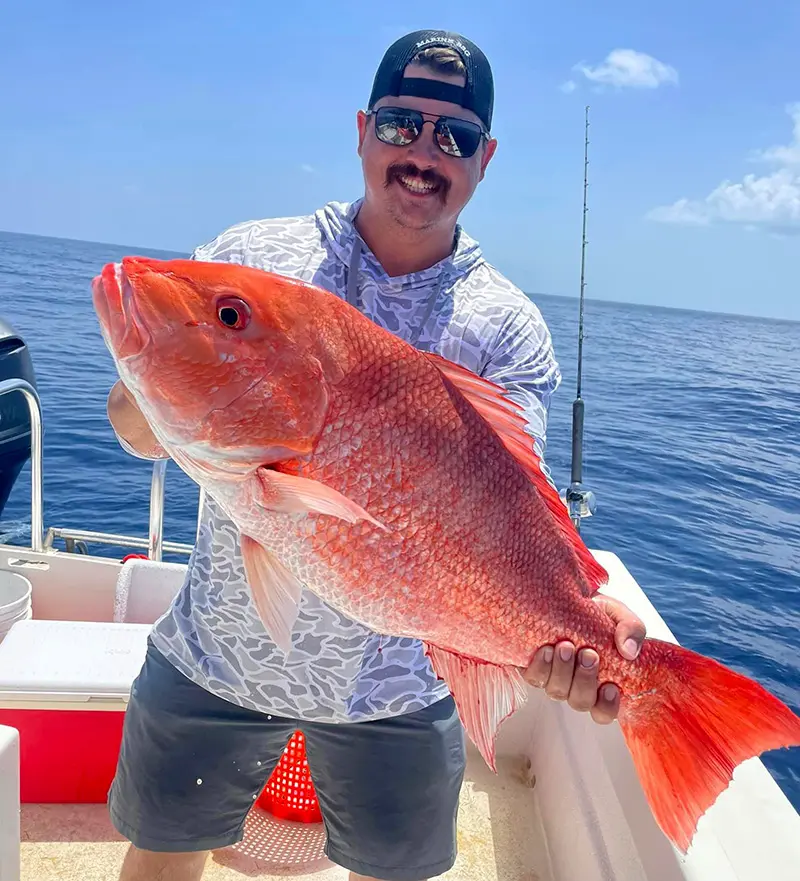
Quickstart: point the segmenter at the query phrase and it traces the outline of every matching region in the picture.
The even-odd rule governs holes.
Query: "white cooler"
[[[32,619],[16,622],[0,645],[0,723],[20,731],[20,796],[22,802],[96,803],[105,801],[115,771],[125,713],[132,683],[144,661],[151,624],[57,621]]]

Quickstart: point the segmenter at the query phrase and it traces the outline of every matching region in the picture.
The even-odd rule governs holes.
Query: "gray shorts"
[[[134,683],[125,721],[119,763],[109,794],[110,818],[119,832],[141,850],[185,852],[222,848],[242,840],[246,816],[276,765],[289,738],[297,728],[304,733],[308,759],[326,830],[326,854],[332,861],[359,874],[394,881],[418,881],[446,872],[455,862],[458,801],[465,767],[465,735],[451,697],[422,710],[388,719],[347,724],[315,723],[262,714],[237,706],[214,695],[187,679],[150,644],[143,668]]]

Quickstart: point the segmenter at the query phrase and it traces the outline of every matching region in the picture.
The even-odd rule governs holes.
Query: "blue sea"
[[[586,402],[584,478],[599,500],[596,514],[582,528],[588,545],[617,552],[682,643],[756,679],[800,713],[800,323],[620,304],[590,299],[586,299],[583,396]],[[105,263],[135,253],[158,257],[187,256],[113,245],[0,233],[0,315],[22,334],[32,353],[43,408],[45,525],[147,536],[151,466],[122,452],[105,417],[105,400],[116,374],[99,332],[90,297],[90,280]],[[560,486],[567,486],[570,473],[571,404],[575,394],[578,300],[536,295],[551,330],[565,379],[553,402],[546,458]],[[195,532],[198,491],[172,462],[167,471],[166,539],[191,543]],[[26,467],[12,494],[0,528],[17,543],[29,542],[29,471]],[[796,808],[800,810],[800,749],[768,753],[764,761]],[[90,546],[90,552],[120,557],[126,550]]]

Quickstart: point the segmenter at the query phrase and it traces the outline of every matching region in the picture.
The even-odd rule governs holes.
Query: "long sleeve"
[[[519,313],[501,328],[494,342],[490,357],[482,373],[484,377],[503,386],[507,391],[510,398],[523,407],[527,431],[534,439],[534,447],[541,461],[542,470],[551,484],[555,485],[544,459],[550,402],[561,381],[561,372],[555,357],[550,332],[538,308],[531,304],[531,308]]]

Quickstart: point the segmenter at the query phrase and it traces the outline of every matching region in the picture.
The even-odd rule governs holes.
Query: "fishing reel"
[[[597,504],[595,494],[579,482],[572,482],[568,488],[560,492],[561,499],[567,508],[570,518],[575,526],[579,531],[581,519],[593,516],[596,510]]]

